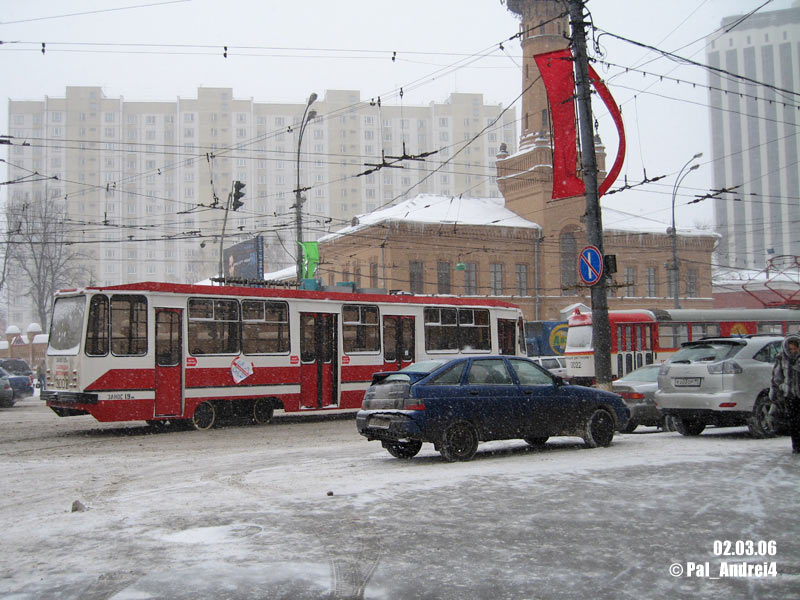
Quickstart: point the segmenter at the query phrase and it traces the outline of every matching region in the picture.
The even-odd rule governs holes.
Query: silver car
[[[664,427],[664,417],[656,406],[655,393],[658,388],[658,375],[661,364],[649,364],[636,369],[612,383],[612,391],[620,395],[631,412],[630,419],[621,431],[625,433],[632,433],[639,425]]]
[[[711,338],[684,343],[679,351],[660,367],[657,389],[655,396],[658,409],[672,420],[677,431],[683,435],[699,435],[707,425],[724,426],[747,425],[752,436],[759,438],[775,435],[772,416],[775,409],[768,398],[773,365],[782,348],[783,336],[753,336],[741,338]]]

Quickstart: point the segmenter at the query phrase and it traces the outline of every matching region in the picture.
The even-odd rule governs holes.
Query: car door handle
[[[471,390],[469,393],[470,395],[475,396],[479,395],[480,392],[477,390]]]

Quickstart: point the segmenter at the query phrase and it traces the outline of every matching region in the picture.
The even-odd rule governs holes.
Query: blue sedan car
[[[396,458],[410,458],[416,455],[424,442],[430,442],[449,461],[466,461],[473,457],[480,441],[521,438],[533,446],[542,446],[551,436],[576,436],[583,437],[586,447],[609,446],[616,431],[628,421],[629,411],[619,395],[591,388],[569,385],[528,359],[511,356],[483,356],[479,357],[427,361],[413,364],[400,371],[376,373],[356,418],[358,432],[369,440],[380,440],[387,451]]]

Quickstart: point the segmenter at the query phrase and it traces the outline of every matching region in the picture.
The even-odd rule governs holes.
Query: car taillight
[[[644,394],[635,392],[619,392],[620,396],[624,399],[633,400],[637,400],[644,399]]]
[[[735,360],[728,360],[710,364],[706,367],[710,374],[740,374],[744,372],[742,368]]]
[[[417,398],[413,398],[409,397],[404,400],[403,407],[404,410],[425,410],[425,405],[424,400]]]
[[[725,403],[720,403],[719,406],[721,408],[731,408],[735,407],[737,403],[735,402],[723,402]]]

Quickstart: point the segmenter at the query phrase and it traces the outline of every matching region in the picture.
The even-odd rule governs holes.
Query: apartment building
[[[789,9],[755,13],[744,19],[739,15],[723,18],[721,25],[724,33],[710,36],[707,41],[707,64],[714,69],[709,76],[709,92],[714,188],[735,188],[735,193],[723,194],[714,203],[715,230],[723,236],[717,249],[717,263],[722,267],[762,269],[769,257],[781,255],[800,255],[800,239],[796,234],[796,226],[800,218],[800,136],[796,135],[800,118],[798,114],[796,92],[800,83],[800,2]]]
[[[235,98],[232,88],[199,88],[196,98],[142,102],[106,97],[101,87],[67,87],[65,97],[9,101],[8,180],[16,180],[34,172],[42,176],[23,179],[8,189],[8,214],[30,203],[49,201],[63,208],[68,226],[64,239],[82,250],[88,275],[80,284],[113,284],[144,280],[194,282],[218,275],[220,249],[260,234],[265,240],[265,270],[275,270],[295,264],[295,189],[302,188],[304,240],[314,239],[349,224],[352,218],[424,193],[498,197],[494,162],[501,144],[513,151],[516,147],[515,109],[485,103],[481,94],[453,93],[444,101],[415,106],[363,100],[356,90],[329,90],[312,104],[317,116],[308,123],[298,150],[298,133],[306,103],[274,103]],[[7,288],[8,323],[25,325],[31,318],[22,285],[13,276]],[[244,205],[235,212],[225,210],[234,180],[246,183]]]

